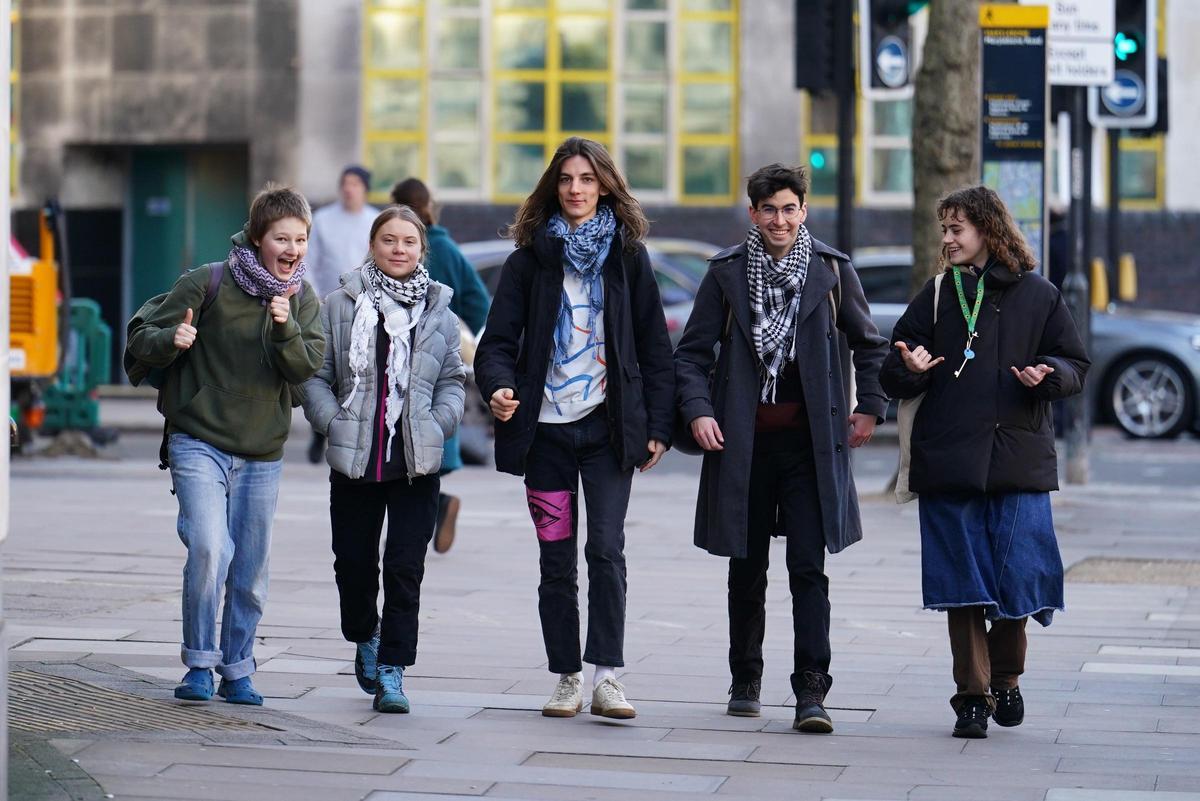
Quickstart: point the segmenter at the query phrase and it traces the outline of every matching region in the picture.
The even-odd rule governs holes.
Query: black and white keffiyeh
[[[369,259],[360,269],[365,287],[356,299],[348,359],[353,381],[351,390],[342,406],[347,409],[355,397],[361,378],[374,364],[372,336],[379,314],[384,315],[384,327],[390,339],[387,357],[387,400],[385,406],[385,422],[389,433],[384,460],[390,460],[392,439],[403,408],[409,381],[412,332],[422,313],[430,281],[429,273],[423,264],[418,264],[414,272],[404,282],[390,277],[380,270],[373,260]]]
[[[805,226],[800,225],[795,243],[784,259],[777,261],[766,254],[762,235],[757,227],[751,227],[747,239],[747,271],[752,313],[751,330],[755,348],[759,357],[762,388],[760,402],[774,403],[777,377],[786,363],[795,358],[796,318],[812,252],[812,238]]]

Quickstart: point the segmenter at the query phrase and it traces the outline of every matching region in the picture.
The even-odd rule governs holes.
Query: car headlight
[[[1190,343],[1193,349],[1200,351],[1200,334],[1193,334],[1190,339]]]

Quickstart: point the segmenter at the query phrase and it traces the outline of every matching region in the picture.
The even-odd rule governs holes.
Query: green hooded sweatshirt
[[[247,294],[235,282],[227,265],[214,302],[201,314],[200,310],[214,265],[206,265],[181,275],[161,305],[133,330],[126,347],[134,357],[152,367],[168,368],[158,405],[174,432],[184,432],[223,451],[253,460],[268,461],[279,459],[290,429],[292,403],[290,384],[299,385],[316,373],[323,361],[325,342],[317,295],[308,284],[290,299],[289,319],[281,325],[272,321],[265,301]],[[198,334],[191,348],[183,352],[173,345],[174,334],[189,308]],[[233,236],[234,243],[247,246],[243,233]]]

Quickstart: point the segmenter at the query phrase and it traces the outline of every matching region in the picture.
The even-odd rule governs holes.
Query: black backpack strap
[[[208,309],[216,299],[224,273],[225,267],[225,262],[221,261],[210,264],[210,274],[206,292],[199,311],[202,313]]]

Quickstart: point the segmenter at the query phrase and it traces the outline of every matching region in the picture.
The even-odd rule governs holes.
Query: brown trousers
[[[991,710],[995,705],[989,688],[1008,689],[1017,686],[1019,676],[1023,673],[1027,649],[1026,626],[1027,618],[993,621],[989,631],[982,605],[947,609],[948,628],[953,662],[953,674],[957,692],[949,701],[956,712],[965,698],[983,696]]]

